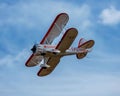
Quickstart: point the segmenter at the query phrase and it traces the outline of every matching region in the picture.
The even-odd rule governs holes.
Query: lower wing
[[[32,67],[37,65],[42,61],[43,57],[41,56],[36,56],[33,54],[32,54],[25,64],[27,67]]]

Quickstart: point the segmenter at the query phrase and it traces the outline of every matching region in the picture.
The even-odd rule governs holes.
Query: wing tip
[[[42,68],[38,71],[37,76],[42,77],[49,75],[51,72],[46,73],[42,72],[44,73],[41,72],[46,70],[47,72],[47,69]]]
[[[44,68],[42,68],[38,71],[37,76],[42,77],[47,75],[42,75],[41,73],[43,69]]]
[[[40,69],[37,74],[37,76],[41,76],[40,73],[41,73],[41,69]]]
[[[46,76],[47,75],[49,74],[41,74],[41,73],[43,69],[40,69],[37,74],[37,76],[42,77]]]
[[[25,66],[30,67],[32,67],[28,65],[29,62],[33,56],[33,53],[26,62],[25,65]]]
[[[68,17],[68,14],[64,12],[57,15],[59,17],[61,15],[67,15]]]

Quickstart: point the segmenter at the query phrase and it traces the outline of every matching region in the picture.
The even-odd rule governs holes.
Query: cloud
[[[22,66],[25,62],[26,57],[30,54],[26,49],[22,49],[24,50],[22,51],[17,54],[8,54],[4,57],[0,58],[0,66],[3,67],[9,68],[13,68],[17,66],[19,66],[19,63],[21,65],[22,63]]]
[[[8,81],[7,81],[0,86],[1,90],[0,91],[2,95],[4,95],[8,96],[8,94],[12,94],[14,96],[20,96],[22,92],[23,95],[31,95],[41,96],[39,95],[46,96],[51,96],[55,95],[60,96],[67,96],[65,95],[74,96],[72,95],[78,96],[82,95],[83,96],[102,96],[110,96],[108,95],[115,96],[111,94],[120,94],[120,86],[119,82],[120,78],[114,75],[108,74],[102,74],[88,73],[72,72],[68,74],[62,75],[59,76],[59,75],[54,76],[54,75],[42,78],[36,78],[36,77],[32,75],[30,76],[27,71],[27,76],[24,75],[25,73],[24,69],[23,71],[24,72],[22,75],[18,74],[16,75],[20,75],[15,79],[15,78],[11,80],[11,78],[8,79],[10,79],[9,82],[11,82],[12,83],[7,83]],[[9,86],[5,86],[6,83],[9,84]],[[12,78],[15,76],[16,78],[15,74],[14,76],[12,74]],[[12,81],[12,80],[16,80],[17,81]]]
[[[60,12],[65,12],[69,14],[70,15],[72,15],[72,19],[73,17],[75,21],[78,20],[78,21],[80,20],[82,21],[88,18],[89,16],[90,11],[90,7],[89,6],[85,4],[81,6],[74,6],[74,5],[70,3],[66,3],[61,1],[61,2],[52,1],[46,0],[48,1],[36,1],[24,2],[20,2],[13,4],[1,3],[0,10],[2,14],[0,17],[1,21],[0,26],[1,24],[1,26],[5,24],[10,25],[8,24],[16,25],[20,25],[31,28],[31,27],[40,26],[42,23],[45,24],[49,21],[50,21],[49,17],[50,19],[51,17],[51,21],[53,17],[57,14],[62,13]],[[80,21],[79,23],[81,23]],[[85,11],[87,12],[84,12]]]
[[[74,6],[74,4],[62,1],[52,1],[48,0],[44,1],[35,0],[35,1],[30,0],[29,2],[23,0],[21,1],[10,4],[5,2],[0,3],[0,11],[1,15],[0,16],[0,30],[1,34],[0,37],[2,40],[2,42],[0,42],[0,45],[5,47],[4,52],[2,48],[1,48],[3,52],[2,56],[6,52],[11,52],[9,53],[17,52],[19,52],[15,50],[23,50],[20,48],[24,48],[27,44],[27,46],[31,44],[35,41],[37,41],[39,42],[46,32],[54,19],[56,15],[62,12],[65,12],[69,14],[70,19],[66,27],[67,28],[72,27],[76,27],[80,32],[84,32],[88,31],[91,27],[92,24],[90,20],[91,14],[90,6],[89,6],[86,4],[79,6],[78,5]],[[14,35],[14,39],[13,37]],[[14,52],[13,50],[14,48]],[[25,34],[27,35],[24,35]],[[78,40],[77,41],[78,43]]]
[[[111,8],[107,8],[102,11],[99,17],[100,17],[100,19],[101,23],[102,23],[106,25],[115,25],[120,23],[120,10],[118,10],[113,6],[109,7]]]

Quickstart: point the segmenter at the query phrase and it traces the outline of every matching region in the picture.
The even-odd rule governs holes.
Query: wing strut
[[[63,29],[65,25],[60,25],[63,27],[60,28],[56,22],[55,25],[58,29],[58,30],[62,32]]]

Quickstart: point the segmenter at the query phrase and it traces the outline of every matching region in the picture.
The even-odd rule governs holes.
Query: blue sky
[[[1,96],[49,96],[109,96],[120,96],[120,44],[119,46],[120,38],[120,11],[119,0],[69,0],[43,0],[45,1],[39,0],[0,0],[0,92]],[[60,12],[65,12],[69,15],[70,19],[65,29],[72,27],[78,28],[79,34],[74,42],[73,46],[77,46],[79,39],[83,37],[87,39],[91,39],[95,40],[95,45],[91,53],[88,54],[87,57],[81,60],[77,60],[75,56],[70,56],[62,58],[60,63],[57,67],[52,74],[42,78],[37,76],[36,74],[39,70],[39,66],[31,68],[25,67],[25,63],[31,53],[30,50],[34,43],[39,42],[47,31],[52,22],[58,13],[62,13]]]

